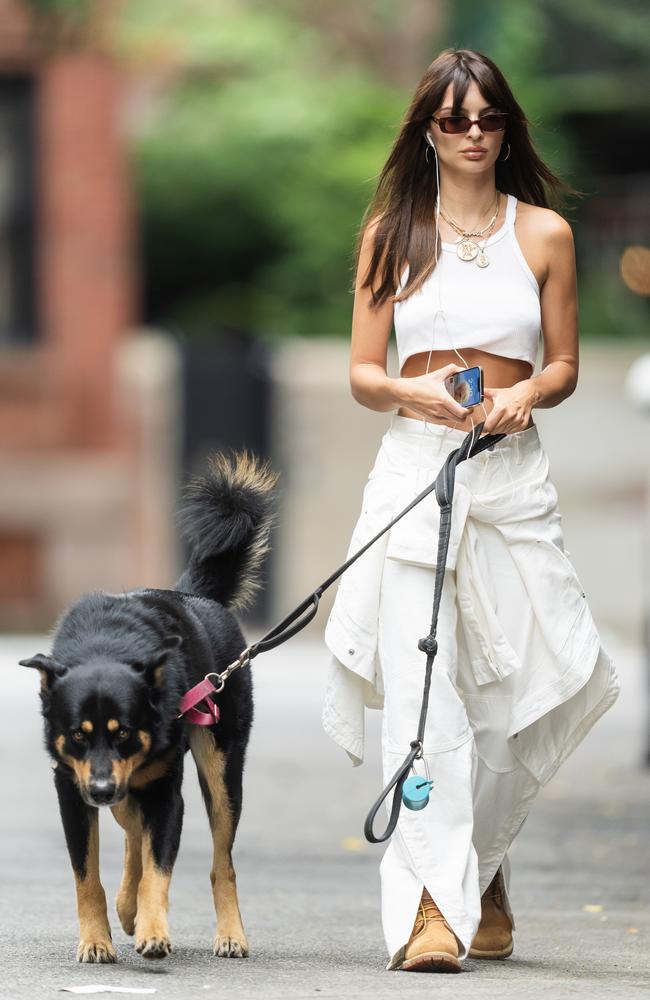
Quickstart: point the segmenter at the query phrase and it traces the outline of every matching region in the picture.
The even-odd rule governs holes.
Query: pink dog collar
[[[208,696],[218,691],[207,676],[202,681],[187,691],[182,697],[179,704],[179,718],[184,716],[188,722],[202,726],[215,725],[219,720],[220,714],[218,705]],[[208,712],[198,710],[195,706],[205,699]]]

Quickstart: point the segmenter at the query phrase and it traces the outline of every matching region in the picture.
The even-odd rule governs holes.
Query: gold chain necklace
[[[491,220],[481,230],[467,231],[462,228],[443,211],[441,206],[441,213],[447,222],[458,232],[462,234],[481,236],[494,222],[498,215],[499,196],[500,192],[496,190],[495,201],[495,211]]]
[[[497,190],[496,197],[495,211],[491,219],[483,229],[474,232],[465,230],[456,223],[440,208],[440,213],[448,224],[459,234],[459,238],[455,241],[457,256],[464,261],[470,261],[475,259],[478,266],[485,267],[490,263],[485,251],[485,244],[491,233],[498,217],[500,205],[500,197],[501,193]],[[480,237],[484,235],[483,245],[479,246],[481,241],[472,239],[472,237]]]

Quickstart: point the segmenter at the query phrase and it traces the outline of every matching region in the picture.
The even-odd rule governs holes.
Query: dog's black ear
[[[51,656],[39,653],[28,659],[18,661],[20,665],[32,668],[39,669],[41,676],[41,685],[43,689],[49,690],[56,679],[59,679],[67,674],[69,668],[54,660]]]
[[[183,641],[181,636],[177,635],[171,635],[164,638],[159,648],[146,659],[132,663],[133,668],[144,674],[146,680],[149,685],[156,688],[162,687],[164,680],[164,669],[166,661],[170,652],[179,647]]]

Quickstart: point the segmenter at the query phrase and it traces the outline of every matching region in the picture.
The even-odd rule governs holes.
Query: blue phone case
[[[483,398],[482,389],[482,369],[478,365],[456,373],[445,380],[445,385],[450,393],[459,404],[466,407],[472,406],[481,402]]]

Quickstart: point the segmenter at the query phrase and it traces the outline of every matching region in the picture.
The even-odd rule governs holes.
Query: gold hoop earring
[[[498,162],[504,162],[509,158],[510,154],[510,145],[508,142],[508,152],[506,156],[503,160],[498,160]]]

